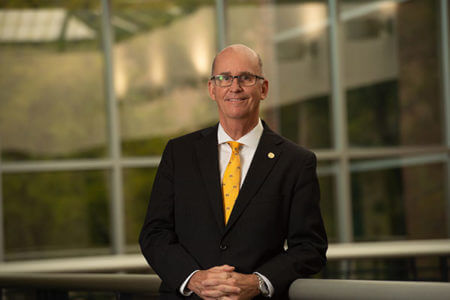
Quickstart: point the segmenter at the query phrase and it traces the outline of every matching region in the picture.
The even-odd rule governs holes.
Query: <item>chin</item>
[[[247,114],[242,113],[240,114],[228,114],[227,117],[228,119],[233,120],[240,120],[242,121],[247,120],[251,117]]]

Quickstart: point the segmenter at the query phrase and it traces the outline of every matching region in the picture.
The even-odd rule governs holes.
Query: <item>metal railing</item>
[[[5,295],[4,299],[9,299],[8,294],[13,289],[20,292],[34,293],[33,297],[41,299],[68,299],[69,292],[105,292],[114,293],[117,299],[142,299],[142,295],[147,299],[157,299],[159,285],[161,281],[157,275],[151,274],[144,275],[130,274],[94,274],[92,273],[128,271],[151,272],[150,268],[140,253],[130,255],[115,255],[29,261],[0,263],[0,300]],[[450,294],[450,282],[421,282],[358,280],[312,279],[299,279],[293,283],[289,291],[291,299],[406,299],[410,300],[427,298],[434,299],[447,299]],[[366,259],[375,259],[438,257],[446,265],[441,265],[442,281],[448,281],[448,266],[447,262],[450,255],[450,240],[422,240],[379,242],[366,242],[342,244],[331,244],[327,255],[329,262],[356,261]]]
[[[156,275],[95,274],[60,274],[38,273],[2,273],[0,277],[0,288],[7,289],[11,288],[33,290],[41,295],[45,292],[43,299],[60,299],[64,293],[71,291],[83,291],[114,292],[117,299],[122,299],[124,294],[132,295],[139,294],[144,294],[148,297],[157,297],[160,280]],[[422,282],[380,281],[350,280],[304,279],[298,279],[290,286],[289,295],[291,300],[304,299],[401,299],[409,300],[424,299],[447,299],[450,294],[450,283]]]
[[[365,242],[334,244],[330,244],[327,254],[328,261],[354,260],[361,259],[386,258],[432,257],[450,257],[450,239],[443,239],[441,240],[417,240],[403,241],[381,242]],[[140,271],[147,272],[151,270],[147,263],[141,254],[131,254],[127,255],[110,255],[70,258],[64,258],[0,263],[0,273],[9,272],[108,272],[131,271]]]
[[[156,275],[152,274],[145,275],[129,274],[94,274],[86,273],[72,274],[50,273],[0,273],[0,288],[22,288],[42,290],[86,291],[118,292],[133,293],[144,293],[157,294],[159,286],[161,282],[160,278]]]
[[[291,300],[309,299],[334,300],[343,300],[362,299],[366,300],[379,299],[414,300],[433,299],[433,300],[448,299],[450,294],[450,283],[422,282],[383,281],[351,280],[310,279],[309,279],[299,279],[292,284],[289,290],[289,295]]]

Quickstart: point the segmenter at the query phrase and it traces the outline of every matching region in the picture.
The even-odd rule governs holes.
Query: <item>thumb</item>
[[[232,266],[226,264],[218,267],[222,270],[220,271],[231,272],[235,270],[235,268],[236,267]]]

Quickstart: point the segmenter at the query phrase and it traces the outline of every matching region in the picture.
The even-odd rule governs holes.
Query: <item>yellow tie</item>
[[[227,224],[229,218],[237,197],[239,192],[241,172],[241,168],[239,152],[240,148],[240,143],[236,142],[228,142],[232,150],[232,153],[230,159],[225,171],[222,182],[223,202],[224,206],[225,224]]]

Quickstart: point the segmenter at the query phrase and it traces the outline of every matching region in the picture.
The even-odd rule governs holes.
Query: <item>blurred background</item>
[[[449,23],[450,12],[443,0],[341,1],[291,0],[155,0],[65,1],[8,0],[0,2],[0,261],[6,262],[114,254],[139,253],[138,239],[157,166],[168,139],[217,123],[215,103],[209,99],[206,88],[212,60],[217,51],[228,44],[243,43],[261,53],[270,87],[269,97],[263,102],[262,116],[273,129],[295,142],[313,150],[318,155],[322,210],[331,243],[436,239],[447,239],[450,234],[450,160]],[[407,259],[366,259],[354,265],[356,278],[409,279]],[[440,262],[436,257],[419,260],[417,268],[424,280],[440,278]],[[339,263],[329,263],[326,274],[340,271]]]

